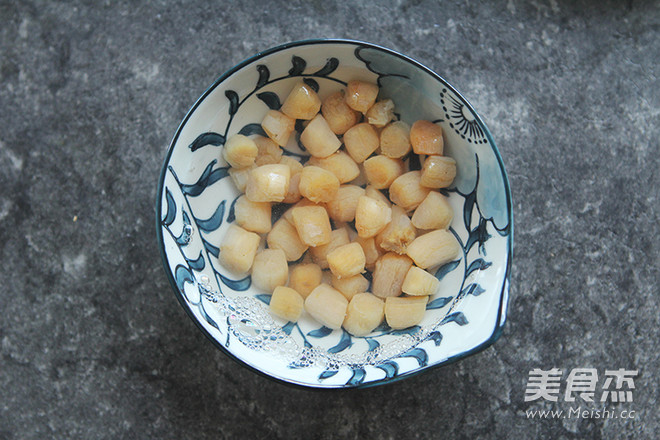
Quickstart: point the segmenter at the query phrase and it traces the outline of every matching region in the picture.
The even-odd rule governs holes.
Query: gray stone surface
[[[0,219],[2,292],[0,296],[0,439],[75,438],[162,438],[185,439],[293,438],[397,439],[404,438],[541,438],[545,439],[656,438],[660,431],[658,253],[660,98],[660,10],[658,2],[638,1],[362,2],[304,1],[236,2],[22,1],[0,0]],[[497,141],[510,177],[515,213],[515,256],[508,324],[498,344],[464,361],[391,385],[358,391],[323,393],[286,387],[243,369],[213,347],[184,313],[167,282],[156,244],[154,209],[158,174],[170,140],[188,108],[217,76],[248,56],[279,43],[314,37],[340,37],[367,40],[401,51],[433,68],[458,88],[482,114]],[[607,405],[614,410],[636,410],[635,419],[529,419],[525,411],[542,408],[568,410],[581,402],[523,401],[530,369],[556,367],[567,373],[573,368],[638,369],[633,402]],[[581,403],[584,409],[602,405]]]

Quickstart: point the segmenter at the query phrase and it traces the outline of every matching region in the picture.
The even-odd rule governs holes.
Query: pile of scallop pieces
[[[450,186],[456,174],[456,162],[443,154],[442,127],[429,121],[420,120],[411,125],[396,119],[392,99],[378,100],[379,86],[363,81],[350,81],[344,89],[321,99],[311,86],[302,81],[295,85],[279,110],[269,110],[260,125],[269,137],[234,135],[228,139],[222,151],[231,177],[241,194],[235,203],[235,223],[229,226],[220,247],[219,262],[234,273],[251,274],[253,286],[271,295],[270,313],[288,321],[297,321],[304,311],[330,329],[344,329],[354,336],[367,336],[385,320],[392,329],[403,329],[420,323],[424,315],[428,298],[437,292],[440,283],[429,270],[454,259],[460,246],[447,229],[454,214],[447,198],[437,190]],[[303,128],[299,139],[310,156],[301,158],[282,153],[293,134],[297,123]],[[408,165],[414,153],[422,169],[410,170]],[[284,212],[273,224],[271,214],[276,206]]]

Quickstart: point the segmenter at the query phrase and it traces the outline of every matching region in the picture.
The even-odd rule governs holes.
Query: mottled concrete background
[[[656,438],[660,431],[658,253],[660,98],[660,3],[649,1],[401,1],[397,2],[271,1],[214,2],[48,1],[0,1],[0,235],[2,242],[0,313],[0,439],[141,439],[336,438],[359,439],[448,438],[521,438],[566,439]],[[169,142],[186,111],[217,76],[250,55],[279,43],[314,37],[358,38],[396,49],[430,66],[463,92],[483,116],[498,143],[509,174],[515,210],[515,256],[508,324],[498,344],[467,360],[395,384],[354,392],[321,393],[281,386],[240,367],[212,346],[184,313],[167,282],[156,244],[154,212],[157,178]],[[554,368],[568,372],[575,368],[638,369],[632,403],[608,404],[609,409],[635,411],[635,419],[572,418],[534,421],[525,414],[531,409],[601,408],[600,403],[523,401],[529,370]]]

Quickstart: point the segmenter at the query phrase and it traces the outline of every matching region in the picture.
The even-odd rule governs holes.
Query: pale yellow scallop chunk
[[[348,304],[348,300],[337,290],[327,284],[322,283],[313,290],[305,300],[304,305],[305,310],[314,318],[323,325],[331,329],[340,329],[345,317]]]
[[[381,299],[367,292],[363,292],[353,296],[348,305],[344,321],[343,326],[346,331],[354,336],[360,337],[369,335],[375,329],[380,325],[384,317],[384,312],[385,302]]]
[[[290,269],[289,282],[289,286],[294,289],[304,298],[308,296],[314,288],[316,288],[322,281],[322,270],[320,266],[314,263],[301,263],[292,266]]]
[[[252,267],[251,279],[254,286],[270,294],[278,286],[286,285],[288,281],[288,267],[286,255],[282,249],[272,249],[268,248],[261,251],[256,254]]]
[[[317,114],[307,125],[300,136],[300,140],[310,154],[317,157],[326,157],[336,152],[340,148],[341,143],[336,134],[332,131],[327,122],[321,114]]]
[[[454,214],[448,198],[436,191],[431,191],[417,208],[411,218],[412,223],[416,228],[425,230],[442,229],[447,229],[451,223]]]
[[[279,111],[275,110],[269,110],[262,121],[261,126],[268,136],[271,139],[280,146],[286,146],[289,140],[291,134],[295,128],[295,119],[293,119]]]
[[[327,212],[323,206],[309,205],[311,206],[298,206],[293,208],[292,213],[292,219],[295,227],[302,242],[309,246],[314,247],[329,243],[331,238],[331,227]]]
[[[428,296],[417,296],[415,297],[388,297],[385,301],[385,318],[388,325],[393,329],[398,330],[408,328],[421,323],[426,310],[426,305],[428,300]]]
[[[406,275],[406,276],[402,285],[402,291],[407,294],[417,296],[429,296],[436,293],[440,285],[440,281],[435,276],[423,269],[416,266],[412,266]]]
[[[274,290],[271,297],[269,308],[271,313],[287,321],[293,322],[297,322],[303,312],[304,306],[304,299],[295,289],[284,286],[277,286]]]
[[[420,268],[425,269],[449,262],[458,256],[459,250],[459,245],[453,234],[445,230],[436,230],[417,237],[407,248],[407,254]]]
[[[313,202],[318,203],[322,203],[330,201],[335,198],[341,183],[332,172],[318,166],[309,165],[304,167],[300,174],[299,190],[301,195]]]
[[[245,191],[246,197],[253,202],[281,202],[286,196],[289,190],[290,178],[290,170],[287,165],[279,164],[268,164],[257,167],[250,171]]]
[[[321,109],[323,115],[331,129],[335,134],[340,135],[344,134],[348,129],[357,124],[360,118],[360,114],[348,106],[348,105],[345,101],[345,96],[343,91],[338,91],[328,96],[323,102]]]
[[[315,91],[308,85],[302,81],[299,81],[293,88],[281,106],[281,112],[294,119],[308,120],[313,118],[319,111],[321,107],[321,100]]]
[[[228,228],[219,249],[219,262],[226,268],[234,272],[241,273],[247,273],[251,268],[261,240],[260,236],[253,232],[248,231],[237,225],[231,224]]]
[[[245,135],[237,134],[230,137],[226,142],[222,150],[223,157],[232,168],[245,168],[255,163],[255,160],[258,154],[258,148],[256,143]]]

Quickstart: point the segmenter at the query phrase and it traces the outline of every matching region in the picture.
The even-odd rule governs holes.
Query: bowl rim
[[[512,199],[508,175],[498,148],[489,130],[479,114],[465,97],[440,75],[422,63],[395,50],[376,44],[359,40],[335,38],[320,38],[293,41],[274,46],[245,59],[220,75],[192,105],[179,125],[170,143],[159,175],[155,215],[157,240],[162,262],[166,275],[178,301],[187,314],[201,332],[218,348],[233,361],[263,377],[288,386],[320,391],[367,388],[392,383],[448,365],[478,353],[493,345],[502,335],[507,318],[507,310],[509,298],[511,268],[513,255],[513,239],[514,231]],[[433,365],[429,365],[389,378],[385,378],[356,385],[320,386],[279,378],[257,368],[240,359],[213,337],[201,324],[192,313],[185,301],[170,270],[164,244],[161,215],[163,199],[162,195],[168,166],[175,146],[183,129],[199,105],[221,84],[232,75],[244,67],[268,55],[298,46],[316,45],[319,44],[344,44],[360,46],[378,50],[399,58],[422,70],[444,85],[459,97],[473,113],[477,122],[491,145],[503,177],[509,233],[507,239],[508,248],[506,266],[495,325],[491,336],[483,342],[469,350],[459,353]]]

